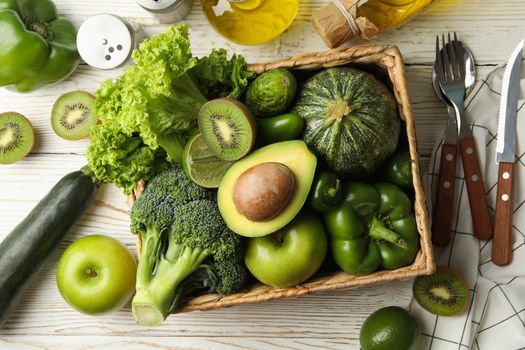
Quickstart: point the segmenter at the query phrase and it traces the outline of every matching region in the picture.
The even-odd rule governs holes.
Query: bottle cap
[[[148,11],[155,13],[165,13],[171,11],[182,4],[186,0],[136,0],[140,6]]]
[[[109,14],[98,14],[89,18],[81,24],[77,34],[77,47],[80,55],[87,64],[95,68],[102,69],[111,69],[116,68],[124,64],[130,59],[132,51],[135,49],[136,43],[135,34],[130,24],[123,19],[117,16]]]
[[[172,23],[177,22],[181,20],[188,15],[191,9],[193,4],[193,0],[135,0],[142,8],[151,13],[155,15],[161,22],[166,23]]]

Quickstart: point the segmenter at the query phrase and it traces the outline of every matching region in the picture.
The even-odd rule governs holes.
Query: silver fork
[[[436,62],[436,71],[439,84],[443,92],[455,109],[459,131],[459,145],[469,200],[470,208],[475,234],[479,239],[486,240],[492,236],[492,226],[489,209],[485,193],[485,188],[480,168],[477,149],[472,132],[466,120],[464,103],[466,91],[466,81],[471,78],[470,74],[476,74],[472,72],[468,72],[464,45],[459,42],[455,33],[453,41],[449,32],[447,44],[442,34],[442,50],[439,49],[439,36],[437,37],[436,46],[437,53]]]
[[[433,212],[432,233],[432,241],[435,246],[445,246],[449,244],[451,237],[451,229],[453,218],[453,206],[455,194],[456,171],[457,165],[458,129],[455,109],[444,95],[439,83],[437,73],[437,59],[442,54],[439,45],[439,39],[436,40],[436,61],[434,64],[432,74],[432,82],[436,95],[446,106],[448,115],[441,151],[438,181],[438,189],[435,199],[435,204]]]
[[[450,33],[448,33],[448,43],[445,43],[445,35],[442,35],[442,42],[443,48],[439,50],[439,35],[436,39],[436,71],[439,84],[444,94],[452,104],[456,112],[460,138],[463,136],[467,136],[472,134],[471,130],[465,122],[464,111],[464,101],[466,94],[466,76],[465,63],[458,61],[463,59],[463,49],[458,43],[457,34],[454,32],[454,39],[452,42]]]

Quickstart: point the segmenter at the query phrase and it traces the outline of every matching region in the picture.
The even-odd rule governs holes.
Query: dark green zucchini
[[[95,195],[98,186],[89,174],[83,171],[77,171],[64,176],[26,217],[0,244],[0,327],[2,326],[30,284],[37,275],[61,240],[90,204]]]

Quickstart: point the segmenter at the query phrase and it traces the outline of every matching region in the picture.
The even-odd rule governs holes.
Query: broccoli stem
[[[141,252],[139,262],[137,269],[137,281],[141,279],[141,283],[146,284],[150,281],[154,269],[157,262],[162,243],[162,230],[155,226],[146,226],[146,230],[138,230],[141,238]]]
[[[160,324],[177,305],[174,302],[176,291],[181,282],[196,270],[210,254],[208,250],[197,248],[191,248],[183,246],[170,242],[168,249],[155,268],[153,277],[146,269],[142,270],[139,265],[139,271],[137,277],[137,291],[132,303],[133,313],[138,324],[146,326],[155,326]]]
[[[173,302],[174,307],[178,307],[184,298],[194,295],[204,290],[212,291],[216,291],[220,281],[214,266],[203,263],[199,268],[185,279],[176,290]]]

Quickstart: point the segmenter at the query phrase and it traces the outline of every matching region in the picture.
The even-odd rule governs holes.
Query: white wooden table
[[[126,197],[113,186],[104,185],[98,194],[95,202],[70,233],[39,277],[26,294],[0,333],[0,349],[209,349],[235,348],[240,349],[357,349],[360,326],[368,314],[380,307],[388,305],[405,305],[410,298],[410,282],[373,287],[350,291],[315,295],[254,305],[244,305],[218,311],[173,315],[159,328],[143,328],[135,324],[129,306],[111,315],[96,318],[82,315],[71,309],[60,297],[55,282],[55,272],[57,261],[66,247],[81,236],[94,233],[111,235],[124,242],[134,251],[134,237],[129,233]],[[429,83],[436,34],[456,30],[461,38],[470,46],[477,60],[479,76],[483,76],[496,65],[505,61],[514,46],[525,34],[525,2],[521,0],[442,0],[431,9],[402,28],[383,34],[378,42],[397,44],[404,54],[416,121],[423,166],[427,163],[432,146],[442,135],[446,113],[443,106],[437,100]],[[81,89],[94,92],[104,79],[118,75],[120,71],[101,72],[83,65],[65,82],[29,95],[17,95],[0,89],[0,112],[15,110],[27,116],[36,128],[36,146],[28,157],[14,165],[0,166],[0,240],[15,226],[63,175],[84,165],[87,141],[70,142],[61,139],[53,133],[49,121],[51,105],[59,95],[70,90]],[[191,27],[192,48],[196,55],[205,55],[213,47],[223,47],[246,56],[249,62],[261,62],[298,53],[326,50],[309,23],[310,14],[330,0],[301,0],[299,15],[289,31],[270,44],[254,47],[242,47],[229,43],[214,32],[206,20],[197,1],[186,21]],[[56,0],[59,11],[79,25],[87,17],[101,12],[114,13],[140,24],[148,35],[163,31],[164,26],[136,5],[133,0],[73,0]]]

